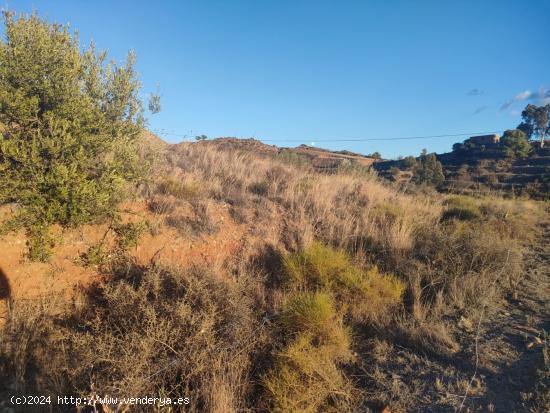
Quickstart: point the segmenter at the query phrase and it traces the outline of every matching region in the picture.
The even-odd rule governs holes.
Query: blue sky
[[[48,20],[71,24],[79,33],[82,44],[93,39],[99,48],[107,49],[113,58],[122,59],[129,48],[136,50],[144,97],[160,84],[163,112],[149,117],[150,129],[165,132],[160,136],[170,141],[181,141],[185,135],[254,137],[279,146],[294,146],[304,143],[334,149],[345,149],[366,153],[378,151],[385,157],[416,154],[423,148],[438,152],[449,151],[453,143],[464,138],[451,137],[416,140],[375,141],[348,141],[358,139],[387,138],[497,131],[515,127],[519,123],[521,110],[527,102],[540,103],[550,100],[550,47],[550,2],[545,0],[509,1],[303,1],[299,0],[211,1],[61,1],[57,0],[11,1],[1,0],[3,7],[20,12],[36,11]]]

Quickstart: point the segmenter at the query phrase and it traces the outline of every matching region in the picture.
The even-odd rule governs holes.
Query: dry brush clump
[[[250,351],[258,339],[259,323],[249,291],[253,290],[243,276],[239,282],[220,279],[204,269],[194,268],[183,270],[157,266],[142,268],[126,260],[114,264],[112,277],[107,283],[84,292],[72,306],[53,313],[37,304],[17,302],[13,314],[0,339],[0,373],[6,388],[0,388],[0,392],[8,390],[8,386],[19,394],[84,395],[94,394],[124,397],[189,397],[191,402],[184,411],[230,412],[242,410],[251,384],[249,379]],[[131,411],[151,411],[152,406],[140,406]]]

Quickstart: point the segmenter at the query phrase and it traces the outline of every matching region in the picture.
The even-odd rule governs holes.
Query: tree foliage
[[[547,135],[550,131],[550,104],[543,106],[537,106],[529,103],[525,108],[522,113],[523,122],[517,128],[522,131],[531,139],[534,135],[538,136],[542,143]]]
[[[382,154],[381,156],[380,152],[376,151],[372,153],[367,155],[369,157],[376,159],[382,159]]]
[[[156,114],[160,112],[162,108],[161,103],[160,87],[157,85],[157,89],[155,93],[151,93],[148,100],[148,108],[149,110],[152,114]]]
[[[527,157],[532,148],[527,138],[526,134],[522,131],[518,129],[512,130],[506,130],[503,135],[500,142],[504,146],[507,156],[514,157]]]
[[[416,167],[417,163],[417,161],[415,157],[411,156],[406,156],[402,161],[403,166],[408,169],[413,169]]]
[[[143,122],[141,101],[137,98],[140,85],[134,70],[135,55],[129,52],[126,63],[122,66],[106,61],[106,53],[97,51],[93,44],[86,50],[81,51],[77,36],[69,32],[68,25],[50,24],[36,15],[16,17],[13,13],[4,12],[5,37],[0,42],[0,203],[15,202],[21,206],[17,219],[35,239],[42,237],[50,224],[58,223],[64,226],[73,226],[100,218],[111,212],[120,198],[125,185],[139,177],[137,145]]]
[[[445,178],[441,162],[438,161],[435,154],[433,153],[428,154],[424,148],[417,162],[413,179],[413,181],[417,183],[437,186],[443,183]]]

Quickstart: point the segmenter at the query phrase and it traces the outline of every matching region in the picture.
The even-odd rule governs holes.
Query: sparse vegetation
[[[71,290],[42,290],[30,298],[13,297],[1,268],[0,289],[10,292],[8,312],[0,320],[0,411],[6,395],[42,395],[188,397],[191,403],[183,408],[160,406],[133,406],[135,412],[338,412],[460,410],[463,396],[478,392],[465,407],[471,411],[494,410],[493,401],[481,402],[489,379],[479,363],[512,363],[489,353],[480,358],[486,317],[515,317],[499,308],[505,299],[516,303],[526,276],[535,277],[546,262],[532,262],[529,274],[525,271],[526,250],[540,236],[536,228],[547,216],[547,205],[532,200],[484,195],[473,196],[440,194],[445,177],[439,158],[424,150],[418,159],[407,156],[386,169],[399,182],[385,183],[355,153],[341,152],[349,158],[319,173],[306,154],[266,146],[257,153],[227,139],[222,146],[200,134],[194,141],[159,149],[151,178],[136,186],[132,200],[119,209],[127,188],[141,180],[138,165],[149,165],[147,149],[137,145],[143,121],[132,57],[124,67],[105,64],[106,55],[91,48],[84,52],[65,26],[49,24],[35,16],[18,18],[5,14],[6,40],[0,42],[0,205],[10,203],[14,209],[1,214],[0,233],[16,236],[4,245],[12,251],[27,242],[27,259],[51,264],[17,263],[49,270],[48,283],[72,264],[94,281]],[[463,182],[482,176],[486,182],[532,147],[520,130],[506,131],[501,146],[468,141],[455,147],[455,153],[508,151],[508,159],[457,165],[455,172]],[[548,338],[535,336],[543,354],[534,385],[524,402],[535,410],[549,406]],[[60,254],[52,233],[61,240],[71,228],[70,246]],[[124,411],[123,406],[95,406],[94,411]],[[548,133],[533,123],[526,124],[539,136]],[[160,110],[160,101],[152,94],[151,111]],[[533,332],[534,327],[517,325],[513,328]],[[75,411],[74,406],[56,406],[61,411]],[[537,243],[536,255],[548,256]],[[261,142],[245,141],[257,150]]]
[[[108,391],[183,392],[195,397],[197,411],[213,411],[227,400],[236,410],[254,407],[276,411],[338,411],[363,410],[375,403],[388,402],[387,388],[375,394],[370,391],[386,384],[383,378],[355,380],[355,371],[369,365],[381,368],[388,360],[361,350],[365,343],[384,341],[388,353],[401,347],[425,357],[448,357],[463,350],[463,342],[453,327],[461,318],[474,319],[485,304],[516,288],[521,272],[522,242],[528,241],[539,212],[536,205],[518,200],[443,196],[433,192],[407,196],[380,182],[374,175],[343,171],[327,176],[282,161],[205,145],[187,144],[168,152],[162,180],[149,193],[149,209],[159,197],[174,203],[173,210],[162,216],[159,224],[177,228],[182,237],[202,237],[224,227],[212,227],[211,205],[226,205],[247,214],[238,224],[249,227],[250,248],[225,270],[167,270],[162,267],[143,268],[132,264],[114,267],[107,283],[98,290],[85,291],[86,300],[77,308],[66,309],[50,321],[47,315],[37,315],[32,342],[50,343],[48,357],[39,356],[36,345],[29,342],[24,354],[15,355],[14,340],[27,328],[14,319],[9,323],[13,335],[5,336],[0,346],[6,367],[2,374],[10,382],[12,368],[22,372],[18,377],[18,391],[69,392],[90,393],[93,372],[85,367],[94,363],[94,392]],[[105,269],[116,264],[122,255],[110,253],[118,238],[128,251],[138,244],[143,229],[138,223],[117,226],[114,245],[88,250],[87,263]],[[93,357],[109,360],[108,351],[132,355],[132,370],[128,360],[93,362],[81,325],[92,327],[97,350]],[[174,371],[146,381],[136,371],[156,371],[156,365],[174,361]],[[236,325],[246,330],[230,343],[214,331],[233,331]],[[15,302],[15,314],[45,311]],[[148,328],[153,319],[172,333],[158,333]],[[267,182],[269,191],[250,191],[257,182]],[[263,257],[260,252],[266,244],[274,249],[269,259]],[[61,342],[72,351],[63,355],[55,353]],[[59,357],[73,357],[81,361],[79,368]],[[193,363],[178,361],[182,353],[193,355]],[[66,326],[57,334],[50,323],[59,322]],[[414,407],[414,397],[395,406]],[[128,313],[141,319],[130,326]],[[181,331],[189,331],[189,339],[181,340]],[[215,353],[221,348],[234,348],[230,352]],[[240,303],[246,285],[251,287]],[[102,320],[93,328],[90,320]],[[185,307],[191,312],[175,314]],[[107,331],[122,331],[116,337]]]

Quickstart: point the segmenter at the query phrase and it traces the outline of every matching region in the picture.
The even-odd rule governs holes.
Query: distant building
[[[465,143],[467,142],[471,143],[475,145],[498,145],[500,141],[500,136],[497,134],[489,134],[491,135],[486,135],[474,136],[470,137]]]

